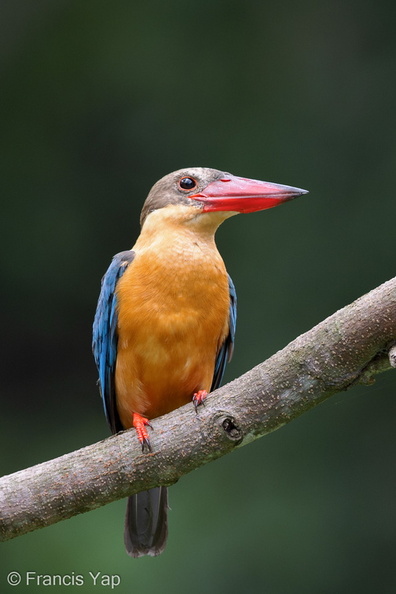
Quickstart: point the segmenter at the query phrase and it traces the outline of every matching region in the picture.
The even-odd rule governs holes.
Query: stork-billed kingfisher
[[[307,192],[303,189],[239,177],[214,169],[197,167],[178,170],[160,179],[150,191],[141,211],[141,233],[132,249],[115,255],[103,279],[93,327],[93,351],[99,374],[99,385],[107,419],[113,434],[134,426],[143,450],[151,450],[148,431],[149,420],[169,412],[191,401],[197,409],[208,393],[220,386],[227,361],[232,357],[236,322],[236,292],[214,241],[215,231],[224,220],[238,213],[246,213],[268,209]],[[165,546],[167,535],[167,487],[158,487],[132,496],[128,500],[124,537],[127,553],[133,557],[160,555]]]

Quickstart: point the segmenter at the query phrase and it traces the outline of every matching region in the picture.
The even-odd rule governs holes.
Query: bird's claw
[[[137,436],[142,447],[142,452],[151,452],[152,450],[149,438],[149,435],[146,426],[153,428],[148,419],[145,417],[137,413],[133,413],[132,420],[132,426],[135,428]]]
[[[143,438],[143,440],[141,440],[142,449],[142,453],[146,453],[144,452],[151,453],[152,451],[152,450],[150,442],[148,438]]]
[[[203,405],[208,393],[206,390],[199,390],[198,392],[194,393],[192,400],[196,413],[198,410],[198,406]]]

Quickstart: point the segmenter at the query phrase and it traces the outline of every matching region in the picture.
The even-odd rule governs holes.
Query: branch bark
[[[0,479],[0,539],[6,540],[101,506],[115,500],[158,485],[171,485],[183,475],[252,441],[279,428],[334,394],[359,383],[370,384],[376,374],[391,368],[395,363],[396,325],[396,277],[334,314],[244,375],[212,393],[197,414],[190,404],[152,421],[154,430],[151,435],[153,453],[143,454],[132,429],[95,444]]]

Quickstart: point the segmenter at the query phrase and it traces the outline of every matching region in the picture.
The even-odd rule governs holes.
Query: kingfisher
[[[116,254],[103,278],[93,326],[93,352],[99,376],[98,382],[107,420],[113,433],[133,427],[144,451],[151,451],[149,429],[151,420],[190,402],[197,411],[209,393],[219,387],[227,364],[233,353],[236,323],[236,290],[215,243],[215,231],[224,220],[239,213],[248,213],[273,207],[308,192],[300,188],[240,177],[213,168],[193,167],[178,170],[163,177],[151,189],[141,211],[141,233],[132,249]],[[164,550],[168,533],[167,522],[168,496],[166,487],[161,486],[131,496],[128,500],[124,533],[125,550],[131,557],[156,556]]]

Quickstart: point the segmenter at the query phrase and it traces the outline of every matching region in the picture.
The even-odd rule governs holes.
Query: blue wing
[[[230,276],[228,275],[230,301],[229,314],[229,333],[224,342],[217,356],[211,390],[212,391],[216,389],[220,386],[225,370],[226,365],[231,359],[234,348],[237,312],[237,299],[235,287]]]
[[[106,417],[113,433],[121,431],[122,427],[116,407],[114,378],[117,353],[118,336],[117,331],[117,301],[115,291],[117,283],[135,257],[134,251],[126,251],[115,255],[109,267],[102,280],[102,284],[93,326],[93,340],[92,347],[96,365],[98,369],[100,393],[102,398]]]

